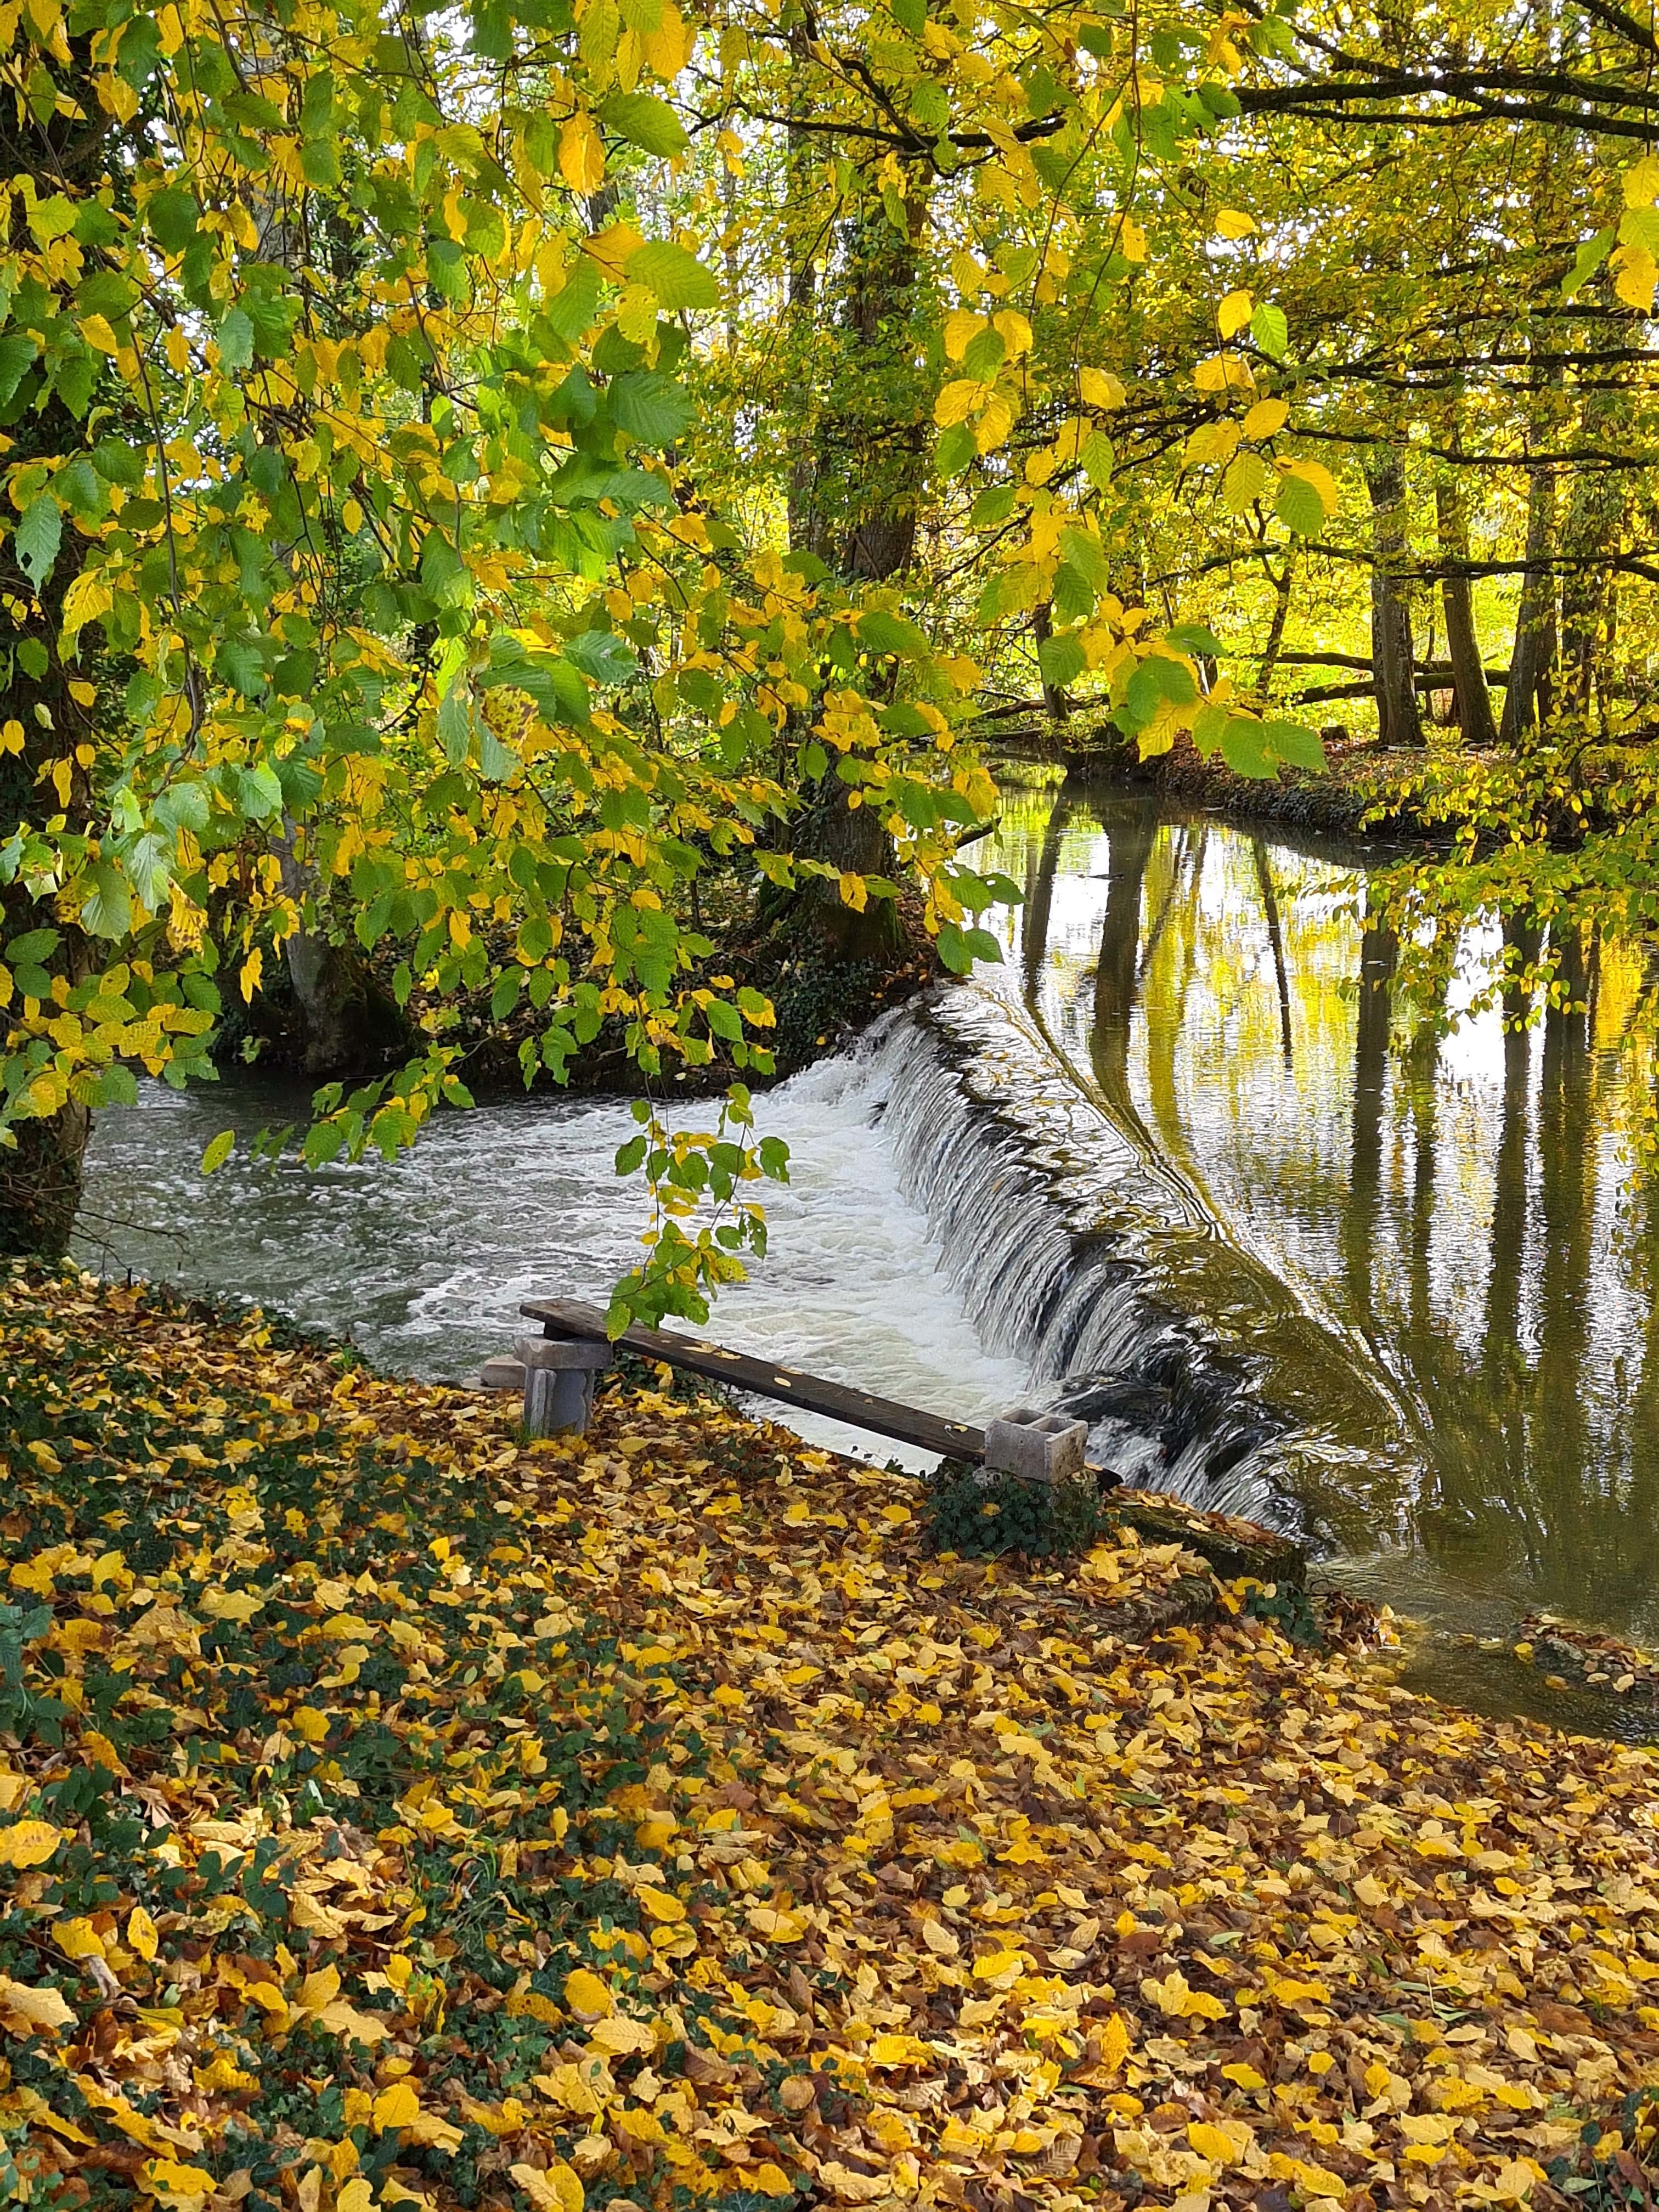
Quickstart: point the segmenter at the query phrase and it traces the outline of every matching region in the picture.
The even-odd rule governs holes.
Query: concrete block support
[[[1028,1407],[1016,1407],[987,1425],[984,1462],[988,1474],[1009,1474],[1027,1481],[1052,1484],[1084,1474],[1088,1424],[1060,1413],[1047,1413]]]
[[[586,1431],[591,1417],[596,1376],[613,1364],[609,1345],[587,1340],[524,1338],[515,1343],[514,1356],[524,1368],[524,1425],[531,1437]]]

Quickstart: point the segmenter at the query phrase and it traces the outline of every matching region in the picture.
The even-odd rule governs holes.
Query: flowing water
[[[1498,1638],[1534,1607],[1659,1642],[1659,1211],[1629,1159],[1647,1064],[1620,1048],[1652,981],[1634,957],[1605,953],[1571,970],[1581,1006],[1518,1029],[1498,1009],[1437,1023],[1395,987],[1393,941],[1365,917],[1365,879],[1382,856],[1353,842],[1237,828],[1073,785],[1011,789],[987,860],[1024,884],[1024,902],[998,918],[1004,964],[881,1025],[854,1054],[810,1071],[762,1103],[763,1121],[792,1145],[793,1182],[771,1206],[774,1252],[720,1307],[716,1333],[740,1346],[970,1420],[1034,1392],[1090,1419],[1096,1455],[1134,1479],[1304,1531],[1344,1581],[1449,1629]],[[247,1079],[184,1098],[155,1088],[134,1110],[100,1116],[92,1157],[84,1246],[89,1258],[274,1303],[410,1372],[459,1375],[511,1339],[520,1297],[602,1294],[635,1256],[638,1201],[610,1170],[631,1122],[614,1102],[519,1101],[446,1117],[391,1167],[229,1166],[204,1182],[196,1164],[210,1135],[296,1118],[304,1096]],[[1420,1668],[1480,1702],[1539,1702],[1522,1669],[1438,1642]],[[1498,941],[1481,922],[1468,931],[1449,1012],[1468,1006]]]

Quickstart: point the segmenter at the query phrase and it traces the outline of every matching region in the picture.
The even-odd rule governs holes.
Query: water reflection
[[[1322,1336],[1402,1410],[1413,1449],[1389,1455],[1388,1480],[1362,1474],[1370,1443],[1329,1471],[1334,1491],[1315,1508],[1385,1592],[1471,1626],[1500,1628],[1536,1604],[1651,1639],[1659,1634],[1659,1209],[1651,1184],[1632,1175],[1629,1142],[1651,1065],[1619,1048],[1651,983],[1639,955],[1566,943],[1556,947],[1571,1001],[1517,1029],[1528,1010],[1511,989],[1502,1006],[1469,1011],[1504,943],[1489,921],[1468,929],[1445,1006],[1411,1004],[1398,981],[1399,945],[1366,904],[1367,875],[1383,856],[1353,843],[1182,818],[1069,782],[1059,791],[1009,793],[997,863],[1028,888],[1026,908],[1006,919],[1011,957],[1002,976],[1079,1084],[1202,1205],[1228,1245],[1255,1257]],[[1370,1563],[1356,1505],[1389,1548]],[[1328,1425],[1338,1444],[1348,1416],[1333,1384]],[[1509,941],[1535,958],[1540,933],[1518,929]]]

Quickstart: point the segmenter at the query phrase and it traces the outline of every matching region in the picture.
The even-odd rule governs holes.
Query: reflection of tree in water
[[[1341,903],[1335,872],[1358,859],[1346,849],[1165,820],[1133,804],[1096,805],[1069,788],[1029,853],[1024,960],[1027,992],[1069,993],[1073,1019],[1091,1017],[1086,1080],[1124,1129],[1201,1193],[1246,1245],[1313,1292],[1346,1336],[1344,1376],[1389,1370],[1421,1412],[1432,1480],[1413,1505],[1422,1544],[1454,1578],[1615,1623],[1659,1622],[1659,1192],[1644,1184],[1621,1243],[1609,1250],[1613,1164],[1627,1065],[1595,1049],[1600,967],[1593,945],[1552,945],[1535,921],[1512,918],[1503,928],[1512,978],[1556,956],[1569,1004],[1537,1013],[1511,980],[1488,1063],[1448,1024],[1445,1004],[1404,1006],[1396,984],[1400,946],[1376,912],[1356,931]],[[1044,965],[1066,837],[1097,819],[1110,844],[1092,969],[1062,973]],[[1369,1477],[1356,1467],[1332,1516],[1341,1526],[1364,1520]],[[1224,1270],[1203,1275],[1204,1296],[1227,1283]],[[1620,1027],[1616,993],[1603,1022]]]

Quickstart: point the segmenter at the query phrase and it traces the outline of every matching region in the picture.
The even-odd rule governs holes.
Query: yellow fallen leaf
[[[203,2168],[186,2165],[161,2155],[146,2160],[139,2169],[138,2179],[144,2189],[165,2202],[199,2203],[213,2193],[217,2185],[214,2176]]]
[[[147,1962],[153,1961],[156,1955],[159,1936],[155,1924],[147,1911],[140,1905],[132,1909],[126,1923],[125,1938],[131,1948]]]
[[[566,1978],[563,1994],[568,2008],[579,2019],[591,2021],[604,2017],[615,2010],[614,2000],[606,1984],[589,1970],[578,1967]]]
[[[26,1819],[0,1831],[0,1867],[26,1869],[42,1865],[52,1856],[65,1832],[50,1823],[38,1819]]]
[[[781,2197],[793,2195],[793,2185],[783,2170],[773,2161],[767,2160],[745,2172],[744,2179],[750,2189],[769,2197]]]
[[[561,2159],[544,2170],[523,2162],[514,2164],[509,2169],[510,2176],[529,2198],[536,2212],[582,2212],[585,2195],[581,2180],[573,2167]]]
[[[398,2081],[384,2089],[375,2097],[372,2109],[373,2125],[378,2133],[404,2129],[411,2124],[419,2115],[421,2109],[418,2096],[414,2087],[407,2081]]]
[[[1230,2166],[1242,2155],[1243,2146],[1235,2143],[1230,2135],[1220,2127],[1205,2121],[1188,2124],[1186,2132],[1189,2146],[1201,2157],[1215,2164]]]
[[[590,2040],[597,2047],[616,2054],[649,2053],[655,2051],[656,2037],[653,2030],[645,2023],[613,2014],[599,2021],[590,2030]]]
[[[686,1908],[678,1898],[659,1888],[641,1886],[636,1893],[647,1912],[653,1919],[665,1923],[679,1922],[686,1917]]]
[[[265,1601],[253,1593],[246,1591],[229,1591],[216,1588],[206,1590],[198,1601],[198,1609],[209,1618],[245,1622],[263,1608]]]
[[[58,2029],[76,2025],[76,2015],[57,1989],[31,1986],[0,1975],[0,2026],[21,2037],[38,2032],[55,2034]]]

